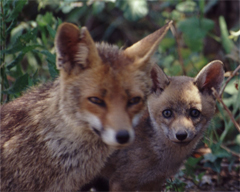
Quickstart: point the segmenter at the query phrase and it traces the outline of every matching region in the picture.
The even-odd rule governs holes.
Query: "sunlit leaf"
[[[41,15],[39,14],[36,19],[37,22],[40,27],[44,27],[51,24],[53,20],[53,14],[49,12],[48,11],[45,15]]]
[[[135,21],[139,20],[139,19],[144,17],[148,14],[148,10],[147,1],[145,0],[132,0],[128,1],[117,1],[118,4],[117,4],[123,12],[124,17],[129,20],[131,21]]]
[[[176,9],[181,12],[191,12],[195,11],[197,5],[196,2],[192,1],[185,1],[183,2],[182,2],[178,4],[177,3]]]

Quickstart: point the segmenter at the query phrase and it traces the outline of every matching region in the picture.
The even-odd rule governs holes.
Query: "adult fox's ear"
[[[152,91],[158,95],[168,86],[170,82],[168,77],[167,76],[160,67],[156,64],[155,64],[152,69],[151,72],[151,76],[153,84],[152,90],[154,90]]]
[[[153,65],[150,61],[151,57],[155,52],[160,42],[163,38],[169,29],[172,23],[172,21],[170,21],[161,28],[153,33],[147,36],[141,40],[124,50],[124,54],[129,58],[134,61],[132,67],[134,67],[136,69],[141,69],[145,71],[148,69],[148,71],[150,71]]]
[[[214,60],[205,66],[198,74],[195,78],[195,83],[198,88],[201,92],[208,92],[210,95],[212,92],[212,88],[213,88],[218,92],[220,91],[221,85],[223,81],[224,77],[224,73],[223,64],[220,60]]]
[[[100,60],[100,58],[94,42],[89,33],[86,27],[79,28],[73,24],[69,23],[64,23],[59,26],[55,39],[56,53],[57,53],[56,62],[57,68],[69,74],[73,71],[75,74],[86,68],[92,66],[90,65],[97,64]]]

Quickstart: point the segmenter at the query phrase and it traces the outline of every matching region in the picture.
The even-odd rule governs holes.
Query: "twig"
[[[183,60],[180,48],[180,40],[179,40],[180,38],[178,32],[177,33],[176,28],[173,23],[170,28],[176,40],[177,46],[177,50],[180,64],[182,68],[183,74],[184,75],[186,75],[186,71],[185,69]]]
[[[238,71],[239,69],[240,71],[240,64],[232,73],[228,78],[222,88],[220,92],[219,93],[220,97],[222,97],[222,95],[227,85],[231,79],[235,76]]]
[[[232,155],[237,157],[240,158],[240,154],[236,152],[233,151],[226,146],[222,144],[220,144],[220,147],[226,150],[227,152],[232,154]],[[215,144],[219,143],[218,142],[213,140],[212,142]],[[209,138],[205,137],[207,138],[204,138],[211,142]]]
[[[220,103],[221,103],[225,110],[228,114],[230,118],[234,125],[238,130],[240,133],[240,126],[239,125],[235,120],[231,112],[226,105],[225,105],[220,96],[214,88],[212,88],[213,94]]]

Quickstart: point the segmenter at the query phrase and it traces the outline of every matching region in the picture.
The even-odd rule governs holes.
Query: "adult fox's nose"
[[[121,144],[124,144],[128,142],[130,138],[130,135],[128,131],[124,130],[121,130],[117,132],[116,137],[117,142]]]

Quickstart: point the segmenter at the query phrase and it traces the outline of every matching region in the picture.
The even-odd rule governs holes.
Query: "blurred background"
[[[240,63],[240,0],[154,0],[150,1],[144,0],[90,0],[80,1],[66,0],[62,1],[46,0],[12,0],[0,0],[0,29],[1,33],[0,40],[1,49],[0,54],[0,65],[1,75],[0,79],[1,105],[13,99],[22,95],[23,91],[36,84],[52,80],[58,76],[58,72],[55,66],[55,60],[54,39],[58,25],[64,22],[70,22],[80,26],[86,26],[95,41],[104,41],[125,48],[158,29],[170,20],[174,21],[173,26],[162,41],[155,56],[156,61],[166,74],[171,76],[186,75],[193,77],[209,62],[216,59],[224,61],[225,75],[225,81],[217,102],[217,111],[202,141],[197,149],[174,178],[167,180],[164,191],[240,191],[240,101],[239,81]]]

